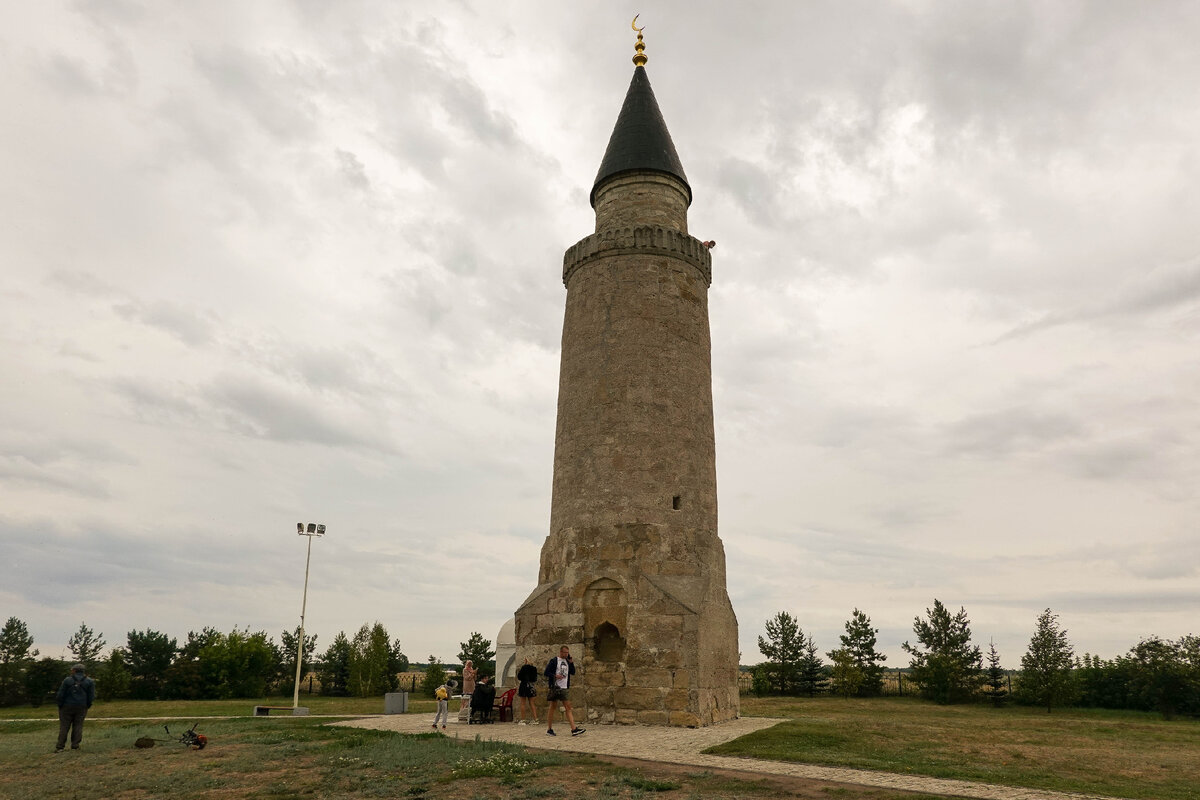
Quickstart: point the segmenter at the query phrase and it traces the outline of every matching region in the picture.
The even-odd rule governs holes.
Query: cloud
[[[360,409],[340,404],[334,408],[325,407],[308,397],[242,376],[222,375],[204,390],[204,398],[214,404],[214,410],[230,428],[245,434],[277,441],[313,443],[335,446],[390,448],[380,430],[372,431],[370,421],[362,418]]]
[[[113,310],[123,318],[163,330],[187,345],[195,347],[205,345],[211,342],[220,323],[219,317],[211,312],[200,312],[169,302],[159,300],[148,304],[142,304],[135,301],[122,302],[113,306]]]
[[[1138,276],[1097,304],[1045,314],[1039,319],[1016,327],[994,340],[993,345],[1062,326],[1074,324],[1144,324],[1154,315],[1196,308],[1200,300],[1200,258],[1193,258],[1186,262],[1161,266]]]
[[[370,188],[371,184],[363,164],[354,153],[340,149],[336,149],[335,154],[343,174],[350,183],[358,188],[366,190]]]
[[[1028,452],[1053,448],[1077,439],[1086,433],[1086,427],[1077,416],[1059,412],[1042,412],[1030,407],[1015,407],[970,416],[954,423],[943,433],[953,451],[991,458],[1008,458],[1016,452]]]
[[[587,195],[630,76],[628,21],[602,6],[343,4],[265,2],[216,12],[200,4],[165,13],[138,3],[26,4],[0,34],[5,75],[0,169],[21,192],[0,196],[4,316],[0,323],[0,538],[19,543],[22,570],[0,576],[0,598],[51,649],[84,619],[109,633],[152,626],[179,637],[204,625],[292,628],[303,556],[290,529],[301,516],[327,522],[309,602],[322,639],[380,617],[410,650],[450,654],[471,629],[491,635],[531,588],[548,515],[563,300],[561,253],[594,229]],[[1039,607],[1063,599],[1080,648],[1121,653],[1144,632],[1184,627],[1197,558],[1185,541],[1197,517],[1195,340],[1200,282],[1196,243],[1200,52],[1190,42],[1200,11],[1009,3],[938,7],[850,3],[738,15],[676,2],[648,39],[654,88],[692,183],[691,233],[718,241],[710,299],[722,535],[747,660],[762,620],[787,607],[830,648],[853,606],[870,612],[896,659],[913,617],[937,598],[966,608],[1006,654],[1024,646]],[[75,551],[97,562],[82,596],[46,568]],[[535,45],[512,21],[536,13],[543,29]]]

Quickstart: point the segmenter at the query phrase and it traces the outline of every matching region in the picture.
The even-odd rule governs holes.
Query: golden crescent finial
[[[638,33],[635,49],[636,53],[633,59],[634,66],[644,66],[647,62],[647,57],[644,53],[645,46],[642,34],[644,27],[639,28],[635,25],[641,14],[636,14],[631,23],[631,28]]]

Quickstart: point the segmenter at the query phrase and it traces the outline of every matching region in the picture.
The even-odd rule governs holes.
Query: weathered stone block
[[[672,711],[680,711],[689,709],[690,697],[689,692],[685,689],[673,689],[667,693],[663,700],[663,707]]]
[[[581,627],[583,623],[583,613],[552,613],[538,616],[538,623],[539,627],[544,628],[548,627],[569,630]]]
[[[628,677],[628,683],[632,686],[661,688],[659,687],[668,687],[672,685],[670,670],[664,669],[644,669],[631,673]]]
[[[638,711],[634,709],[618,708],[615,711],[615,724],[636,724],[638,721]]]
[[[665,694],[665,690],[654,688],[638,688],[628,686],[615,690],[614,695],[615,702],[620,706],[625,707],[644,709],[656,709],[661,708],[662,700]]]
[[[587,681],[588,685],[612,688],[619,687],[625,685],[626,681],[625,675],[623,671],[611,672],[598,672],[589,670],[587,674]]]

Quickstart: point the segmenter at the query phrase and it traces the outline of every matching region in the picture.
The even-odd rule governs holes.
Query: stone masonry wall
[[[686,231],[687,189],[678,179],[657,173],[625,173],[612,178],[596,190],[597,231],[568,250],[563,260],[567,295],[563,334],[550,532],[542,548],[538,586],[516,614],[517,662],[528,656],[541,669],[563,643],[572,648],[579,673],[572,689],[577,718],[606,723],[705,725],[737,717],[737,623],[726,592],[724,550],[718,535],[707,289],[712,277],[709,251]]]

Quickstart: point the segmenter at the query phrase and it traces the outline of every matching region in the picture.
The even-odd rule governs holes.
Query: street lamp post
[[[306,601],[312,538],[325,535],[326,528],[325,524],[307,523],[308,524],[297,522],[297,534],[308,538],[304,586],[300,619],[300,625],[297,646],[297,659],[293,703],[293,709],[298,708],[299,693],[302,665],[302,657],[305,638],[304,624],[306,607]]]

